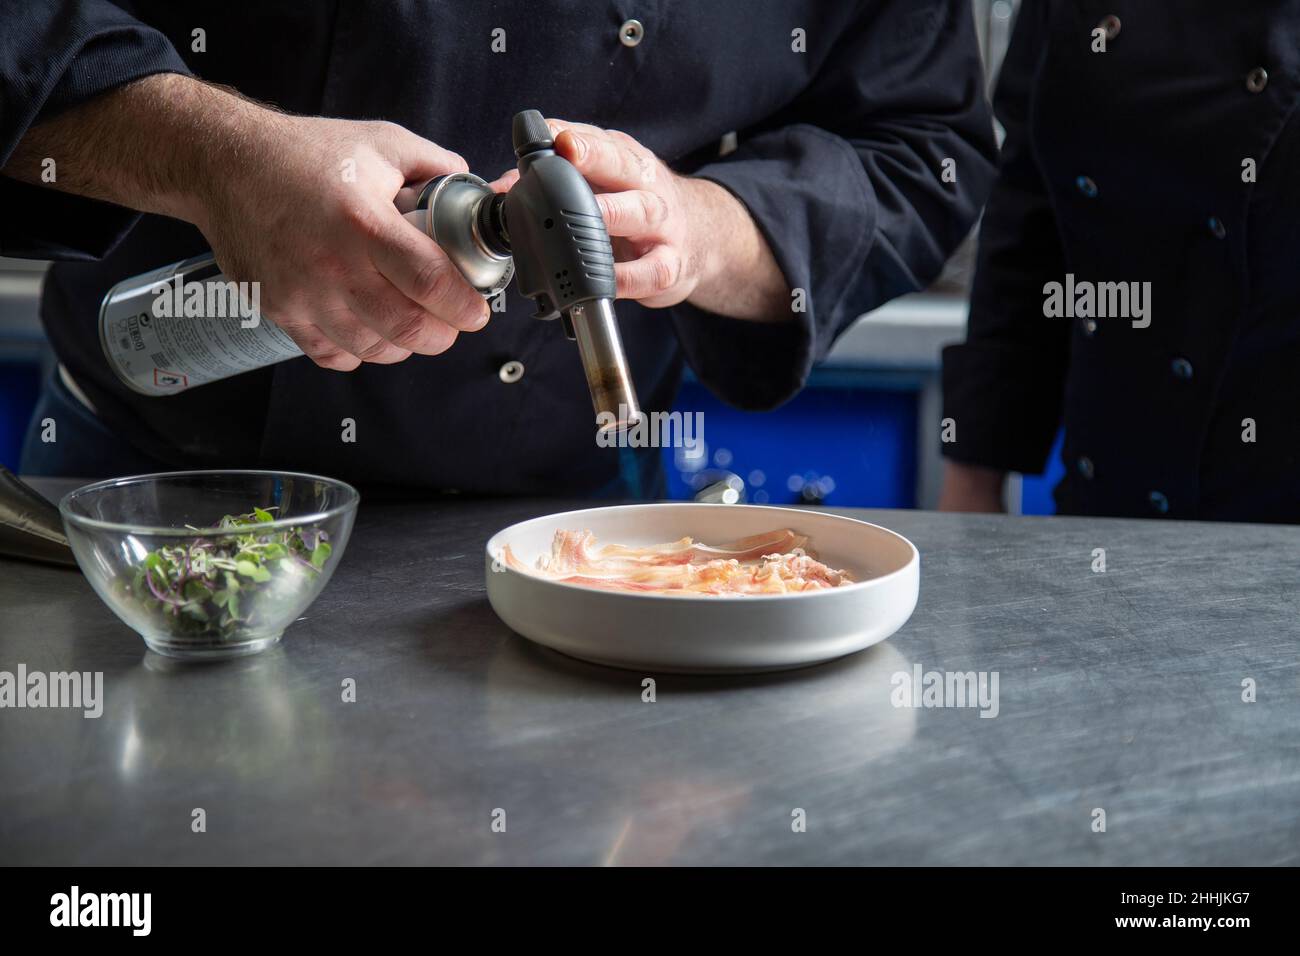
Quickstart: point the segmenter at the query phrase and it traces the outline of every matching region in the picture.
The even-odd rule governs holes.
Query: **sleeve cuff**
[[[39,187],[0,177],[0,206],[7,210],[0,226],[0,255],[14,258],[89,261],[105,257],[134,226],[141,216],[137,211],[105,202]]]
[[[876,218],[871,185],[853,148],[847,142],[814,126],[795,125],[756,137],[726,158],[698,169],[693,174],[725,187],[743,204],[765,238],[791,290],[803,290],[797,301],[803,308],[787,322],[757,322],[720,317],[684,303],[671,309],[677,334],[688,363],[702,383],[726,402],[744,409],[767,410],[787,401],[804,385],[814,363],[824,357],[838,331],[858,315],[847,294],[870,249]],[[836,250],[814,263],[813,249]]]

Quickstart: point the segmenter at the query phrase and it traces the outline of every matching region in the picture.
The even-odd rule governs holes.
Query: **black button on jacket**
[[[945,416],[954,419],[956,438],[943,452],[955,460],[1028,473],[1041,472],[1062,421],[1066,475],[1055,494],[1060,511],[1068,513],[1300,521],[1300,88],[1300,2],[1224,5],[1200,0],[1162,3],[1035,0],[1024,4],[1002,72],[995,106],[1006,131],[1000,175],[984,217],[967,341],[944,355]],[[1045,286],[1149,282],[1150,300],[1147,316],[1045,316]],[[1123,27],[1099,51],[1094,31],[1113,15]]]
[[[56,5],[0,0],[0,159],[7,157],[30,124],[127,81],[158,72],[189,72],[297,113],[394,121],[464,156],[474,171],[491,179],[513,165],[509,119],[521,108],[626,131],[681,171],[712,178],[741,198],[767,237],[791,287],[806,290],[808,306],[790,324],[766,325],[726,319],[688,307],[652,311],[624,301],[617,308],[632,371],[646,410],[670,409],[684,358],[707,386],[737,406],[767,409],[792,396],[841,328],[863,311],[927,282],[972,224],[991,180],[994,148],[969,5],[945,1],[699,3],[677,0],[332,3],[270,0],[253,3],[74,0]],[[240,465],[320,470],[359,482],[484,493],[591,493],[614,486],[636,495],[638,476],[653,474],[656,452],[629,467],[618,451],[595,446],[594,421],[576,350],[556,324],[531,320],[532,305],[514,296],[483,332],[461,336],[449,353],[340,374],[299,359],[163,399],[139,397],[118,384],[99,352],[95,321],[102,294],[117,281],[206,249],[193,227],[0,178],[0,253],[66,259],[49,273],[43,319],[58,354],[109,425],[136,447],[177,466]],[[632,18],[644,25],[640,43],[625,45],[620,28]],[[512,360],[527,369],[520,381],[504,383],[498,370]],[[719,157],[719,140],[735,129],[739,148]],[[340,442],[344,418],[355,420],[355,443]],[[956,183],[943,181],[944,159],[955,160]],[[193,51],[193,30],[205,30],[205,52]],[[492,49],[497,29],[505,30],[505,53]]]

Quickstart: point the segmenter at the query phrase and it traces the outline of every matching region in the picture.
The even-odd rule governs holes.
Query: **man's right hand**
[[[130,84],[31,128],[3,169],[5,175],[39,184],[42,158],[55,157],[61,174],[53,187],[191,221],[203,232],[228,280],[259,282],[262,311],[320,366],[349,371],[363,362],[392,363],[415,353],[434,355],[449,349],[459,332],[481,329],[489,319],[489,307],[427,235],[404,219],[394,203],[399,191],[443,174],[468,170],[462,158],[393,123],[288,116],[189,77],[159,74]]]

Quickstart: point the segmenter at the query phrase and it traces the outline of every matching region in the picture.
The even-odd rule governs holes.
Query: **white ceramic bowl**
[[[519,635],[568,655],[604,665],[647,671],[706,673],[752,672],[808,666],[853,653],[888,638],[906,622],[917,604],[920,556],[911,541],[883,527],[833,514],[803,509],[692,503],[665,503],[598,508],[545,516],[504,528],[487,541],[485,559],[488,598],[497,615]],[[556,530],[590,530],[600,544],[615,543],[638,546],[667,542],[686,536],[713,545],[786,526],[807,537],[820,560],[833,567],[849,570],[858,581],[838,588],[786,595],[730,596],[679,596],[614,592],[561,583],[506,567],[501,559],[505,544],[530,568],[539,556],[549,555]]]

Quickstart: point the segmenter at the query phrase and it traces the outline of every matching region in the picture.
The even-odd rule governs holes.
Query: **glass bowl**
[[[100,598],[157,653],[179,658],[216,659],[255,653],[273,645],[322,591],[340,561],[353,523],[360,494],[348,484],[321,476],[282,472],[226,470],[164,473],[113,479],[84,486],[64,496],[58,506],[78,565]]]

